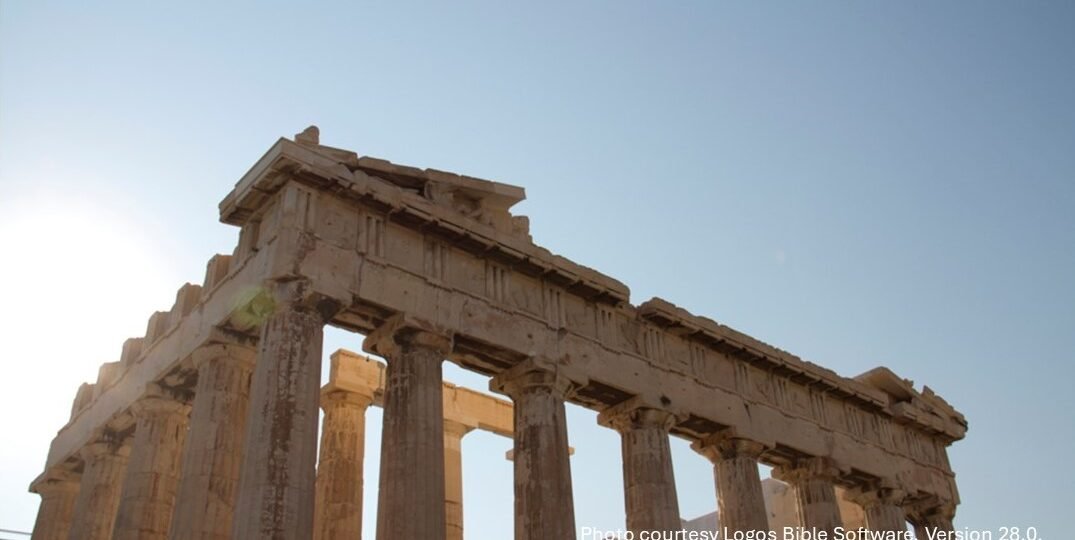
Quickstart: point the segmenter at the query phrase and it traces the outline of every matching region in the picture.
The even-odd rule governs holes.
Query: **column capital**
[[[125,458],[129,457],[131,448],[127,441],[120,438],[113,432],[105,432],[95,438],[94,442],[88,443],[79,450],[79,455],[84,461],[88,462],[101,457],[110,456]]]
[[[188,395],[155,383],[148,383],[146,387],[145,393],[131,405],[131,411],[136,417],[143,416],[167,414],[189,415],[191,408],[191,401]]]
[[[64,493],[77,492],[79,489],[80,475],[69,470],[59,467],[55,467],[46,471],[31,483],[29,491],[45,497],[58,493]]]
[[[926,519],[940,519],[950,521],[954,519],[956,511],[956,504],[949,502],[944,502],[930,508],[923,514]]]
[[[253,369],[256,359],[256,348],[236,343],[210,343],[197,348],[192,354],[191,358],[194,368],[200,370],[202,365],[212,362],[230,362],[247,369]]]
[[[773,468],[772,476],[777,479],[792,484],[805,480],[820,479],[835,480],[841,476],[844,471],[834,459],[827,457],[808,457],[798,459],[791,463]]]
[[[344,302],[313,290],[309,279],[270,279],[263,282],[261,286],[248,290],[238,302],[238,306],[232,316],[239,327],[248,328],[260,326],[275,314],[285,311],[299,312],[317,317],[322,323],[329,321],[344,307]]]
[[[657,428],[667,432],[679,421],[679,415],[669,409],[669,407],[658,401],[639,395],[602,410],[598,415],[597,420],[598,424],[615,430],[622,433],[631,429],[648,428]]]
[[[476,429],[476,426],[462,421],[448,418],[444,418],[443,423],[443,427],[445,435],[451,435],[458,439],[462,439],[467,434]]]
[[[374,400],[372,395],[368,395],[357,392],[326,386],[321,389],[320,404],[321,408],[326,411],[331,408],[342,407],[351,407],[364,409],[370,406]]]
[[[393,357],[412,348],[421,348],[433,350],[445,357],[451,353],[453,346],[453,336],[451,332],[432,323],[411,316],[404,313],[400,313],[391,317],[366,337],[363,343],[363,350],[387,358]]]
[[[691,448],[706,457],[712,462],[743,457],[757,460],[771,446],[761,442],[739,436],[733,428],[728,428],[708,435],[703,438],[692,443]]]
[[[882,479],[877,481],[845,490],[843,498],[866,509],[881,505],[902,506],[907,496],[907,492],[899,487],[892,479]]]
[[[931,497],[908,502],[905,502],[904,507],[910,521],[917,524],[929,524],[945,520],[950,521],[955,518],[956,504],[948,501],[941,500],[934,496]]]
[[[272,300],[277,308],[287,308],[297,311],[308,311],[317,313],[323,321],[328,322],[345,306],[343,302],[313,289],[312,283],[308,278],[295,279],[275,280],[266,281],[266,288],[271,295]]]
[[[547,390],[560,399],[564,400],[571,396],[575,391],[585,385],[584,380],[579,374],[570,373],[569,369],[564,365],[545,358],[532,357],[498,374],[491,379],[489,385],[490,390],[515,398],[519,395],[538,390]]]

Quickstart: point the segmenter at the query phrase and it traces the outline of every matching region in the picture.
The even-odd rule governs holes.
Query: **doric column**
[[[446,540],[463,540],[463,499],[461,442],[463,437],[474,428],[458,421],[444,419],[444,442],[445,490]]]
[[[902,506],[905,496],[904,492],[888,483],[880,483],[880,484],[848,490],[845,494],[846,499],[862,507],[866,520],[866,527],[873,531],[885,531],[902,532],[907,530],[907,524],[905,514]]]
[[[499,374],[490,381],[490,389],[510,396],[514,403],[514,460],[515,540],[563,540],[576,538],[565,408],[565,399],[576,384],[556,370],[558,366],[530,359]]]
[[[713,463],[718,505],[718,514],[722,527],[726,527],[729,532],[739,532],[768,531],[769,527],[764,498],[758,467],[758,459],[766,448],[762,443],[738,437],[730,429],[714,434],[693,444],[694,449],[705,456]]]
[[[31,491],[41,496],[41,501],[32,535],[31,540],[64,540],[68,537],[72,522],[75,501],[79,492],[79,476],[66,470],[61,470],[57,468],[46,473],[31,486]]]
[[[834,530],[842,525],[838,502],[835,493],[834,481],[839,475],[839,470],[830,458],[813,457],[800,460],[796,464],[775,468],[773,476],[791,485],[795,493],[800,526],[810,529],[827,532],[830,538],[835,534]]]
[[[251,396],[245,430],[239,489],[233,520],[233,538],[283,538],[299,540],[311,538],[313,534],[316,461],[323,331],[324,324],[340,306],[332,301],[318,301],[307,296],[308,283],[302,280],[276,283],[270,311],[263,323],[251,385]]]
[[[627,528],[638,537],[642,531],[677,531],[681,529],[681,524],[669,440],[669,431],[675,423],[675,415],[659,406],[636,397],[602,411],[598,417],[599,424],[614,429],[620,433]]]
[[[324,411],[319,459],[316,479],[315,526],[315,539],[322,540],[345,539],[357,539],[361,537],[362,520],[364,444],[366,410],[373,400],[373,396],[337,389],[327,389],[322,392],[321,406]]]
[[[250,383],[256,350],[236,344],[215,344],[196,349],[192,360],[198,373],[190,420],[190,428],[183,454],[179,483],[169,538],[176,540],[206,539],[229,540],[238,488],[239,472],[250,392]]]
[[[452,350],[452,338],[427,323],[396,315],[367,337],[364,343],[365,350],[386,358],[383,421],[377,529],[377,540],[424,540],[446,537],[443,429],[442,362]]]
[[[186,400],[169,391],[151,383],[146,395],[134,403],[132,409],[136,425],[113,536],[116,540],[161,539],[167,538],[178,482],[180,458],[187,432],[190,408]]]
[[[84,467],[78,495],[75,502],[69,540],[106,540],[111,538],[117,510],[120,500],[121,489],[131,447],[113,433],[105,433],[98,440],[82,448],[80,454],[84,462]]]
[[[953,521],[955,513],[955,505],[948,503],[928,503],[915,505],[909,513],[914,526],[916,538],[923,539],[936,537],[937,530],[949,533],[954,532]]]

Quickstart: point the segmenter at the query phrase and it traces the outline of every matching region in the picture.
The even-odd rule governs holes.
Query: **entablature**
[[[505,205],[515,197],[523,198],[521,191],[511,197],[500,192],[512,192],[513,186],[436,171],[394,165],[386,161],[373,158],[356,158],[354,170],[315,149],[281,138],[255,165],[219,205],[222,222],[242,227],[268,203],[271,196],[291,178],[331,191],[344,198],[357,199],[380,210],[390,219],[441,238],[466,251],[500,260],[523,274],[542,277],[584,298],[613,305],[629,301],[629,289],[619,281],[557,255],[532,243],[529,236],[507,232],[447,205],[434,193],[445,186],[487,184],[494,195],[489,198]],[[408,178],[423,177],[429,186],[437,183],[441,188],[418,190],[406,187],[409,183],[398,180],[404,176]],[[443,182],[444,177],[457,177],[457,182]],[[391,172],[387,178],[377,175]]]

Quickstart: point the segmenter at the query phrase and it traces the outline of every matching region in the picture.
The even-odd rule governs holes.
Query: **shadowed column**
[[[903,532],[907,530],[907,521],[902,505],[905,495],[902,490],[882,484],[868,487],[848,490],[845,495],[846,499],[860,506],[865,514],[867,529],[874,531],[882,531]]]
[[[574,386],[573,382],[557,372],[555,365],[540,365],[531,359],[501,373],[490,382],[490,389],[510,396],[514,403],[514,458],[515,540],[563,540],[575,538],[575,525],[565,409],[565,399]]]
[[[446,540],[463,540],[463,496],[461,442],[463,437],[474,428],[457,421],[445,419],[444,424],[445,488]]]
[[[176,495],[180,458],[187,432],[190,408],[186,400],[169,390],[152,383],[147,389],[147,393],[132,406],[136,426],[113,535],[114,539],[130,540],[145,539],[163,539],[167,537]]]
[[[649,404],[638,398],[633,398],[625,402],[606,409],[599,414],[598,421],[601,425],[613,428],[621,434],[621,448],[627,529],[637,536],[644,531],[672,532],[682,529],[674,477],[669,439],[669,431],[675,422],[675,416],[658,405]]]
[[[758,467],[758,459],[765,449],[764,444],[735,436],[731,431],[721,431],[691,445],[695,450],[708,458],[714,464],[714,477],[717,491],[718,513],[722,527],[726,527],[729,532],[738,532],[745,533],[769,530],[768,519]]]
[[[263,324],[251,386],[251,395],[244,439],[239,489],[233,524],[233,539],[265,538],[310,539],[313,534],[316,462],[323,326],[339,306],[328,301],[319,302],[307,297],[308,282],[298,280],[276,284],[270,313]]]
[[[78,496],[75,502],[71,527],[68,539],[73,540],[107,540],[111,537],[120,499],[120,493],[130,451],[130,447],[114,433],[108,433],[101,436],[97,442],[91,443],[82,448],[80,455],[85,463]]]
[[[953,521],[955,512],[955,505],[948,503],[927,503],[918,505],[910,513],[916,537],[920,539],[935,538],[939,530],[943,533],[954,533]]]
[[[315,539],[321,540],[344,539],[357,539],[361,537],[362,520],[364,444],[366,411],[374,396],[341,390],[322,391],[321,406],[324,412],[316,485]]]
[[[404,316],[395,316],[367,337],[363,348],[386,359],[377,531],[377,540],[424,540],[444,538],[446,533],[444,463],[444,444],[442,386],[442,362],[451,351],[452,341],[450,336],[421,321],[412,320]]]
[[[63,540],[68,537],[72,521],[75,502],[79,491],[79,476],[69,471],[61,470],[57,468],[47,473],[31,486],[31,491],[41,495],[41,501],[31,538],[31,540]]]
[[[175,540],[206,539],[229,540],[237,494],[242,446],[249,399],[251,373],[254,365],[255,351],[251,348],[233,344],[215,344],[199,348],[192,357],[198,374],[190,421],[190,429],[184,451],[170,537]]]
[[[833,537],[835,528],[843,526],[835,493],[834,481],[840,472],[831,459],[818,457],[801,459],[795,464],[774,469],[774,477],[790,484],[795,494],[800,526],[821,531],[827,531],[829,538]]]

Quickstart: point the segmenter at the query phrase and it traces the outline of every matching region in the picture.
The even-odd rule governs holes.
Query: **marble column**
[[[514,458],[515,540],[568,540],[576,537],[565,408],[565,399],[575,384],[557,371],[555,365],[539,364],[531,359],[501,373],[490,382],[490,389],[510,396],[514,403]]]
[[[305,298],[306,282],[300,281],[277,284],[271,310],[262,326],[256,362],[252,377],[250,402],[245,428],[238,495],[233,520],[233,538],[283,538],[299,540],[312,538],[314,525],[315,473],[317,454],[323,328],[330,315],[327,308]]]
[[[368,336],[364,343],[365,350],[386,358],[381,459],[376,540],[423,540],[444,538],[446,533],[443,428],[442,363],[452,349],[452,338],[428,324],[397,315]]]
[[[463,540],[463,495],[461,441],[463,437],[474,428],[458,421],[445,419],[444,424],[445,494],[446,540]]]
[[[831,459],[818,457],[801,459],[796,463],[774,469],[774,477],[791,485],[795,494],[800,526],[819,531],[827,531],[828,537],[833,537],[835,528],[843,526],[835,491],[834,481],[839,475],[839,470]]]
[[[694,449],[705,456],[713,463],[718,505],[718,513],[722,526],[727,528],[730,532],[741,532],[769,531],[768,519],[758,467],[758,460],[766,447],[758,442],[738,437],[729,432],[718,432],[693,444]]]
[[[319,459],[316,479],[315,526],[314,538],[320,540],[347,539],[360,539],[362,529],[363,475],[366,410],[373,400],[373,396],[342,390],[322,391],[321,406],[324,412]]]
[[[31,540],[64,540],[68,537],[72,522],[74,507],[79,490],[79,476],[69,471],[56,469],[48,472],[31,486],[31,491],[41,496],[41,501],[31,538]]]
[[[845,493],[845,498],[861,507],[865,515],[867,529],[874,531],[884,531],[903,532],[907,530],[907,521],[902,505],[904,498],[904,492],[889,485],[874,485],[849,490]]]
[[[942,503],[917,509],[911,520],[913,522],[916,538],[921,539],[934,538],[938,530],[949,533],[954,532],[953,522],[955,511],[955,506],[948,503]]]
[[[179,483],[170,534],[172,540],[208,539],[229,540],[237,494],[245,424],[250,396],[250,383],[256,351],[252,348],[234,344],[215,344],[199,348],[193,355],[193,362],[198,374],[190,420],[190,428],[183,454]]]
[[[116,540],[136,540],[141,539],[162,540],[167,538],[178,484],[180,459],[188,427],[190,406],[185,399],[168,390],[151,384],[146,395],[134,403],[132,410],[136,421],[136,425],[113,535]]]
[[[70,531],[68,536],[69,540],[106,540],[111,538],[117,510],[120,502],[121,489],[131,447],[112,432],[102,436],[96,441],[85,446],[80,452],[84,465],[78,496],[75,501]]]
[[[669,532],[681,530],[681,524],[668,434],[675,421],[675,415],[657,405],[649,404],[637,397],[627,401],[604,410],[598,416],[598,423],[620,432],[627,529],[638,537],[642,531],[654,531]]]

